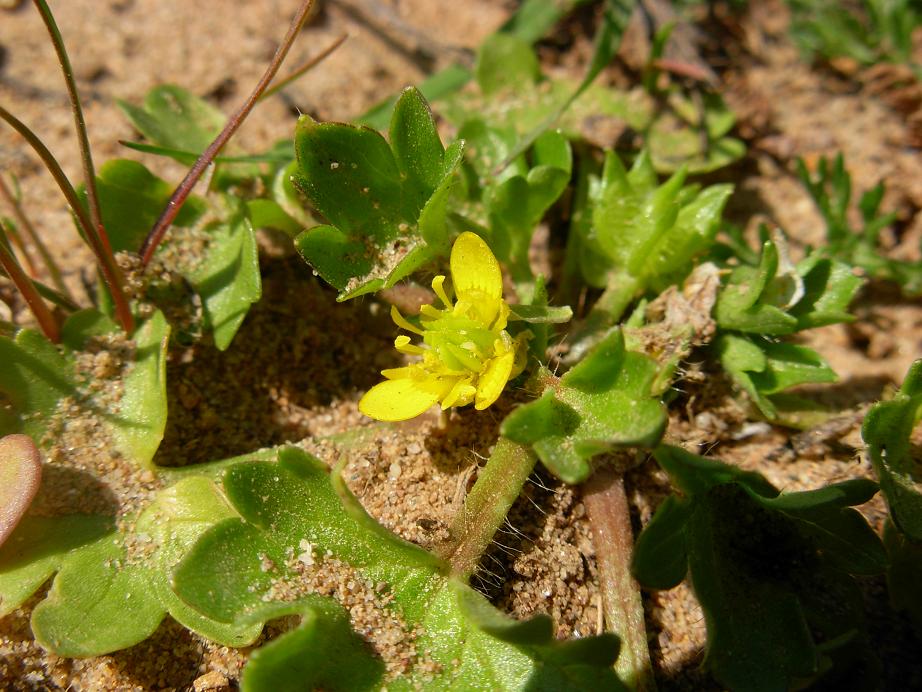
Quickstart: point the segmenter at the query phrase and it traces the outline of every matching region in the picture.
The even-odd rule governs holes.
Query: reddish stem
[[[311,58],[269,88],[259,96],[259,100],[263,100],[268,98],[277,93],[302,76],[311,69],[327,58],[341,46],[348,37],[348,34],[342,34],[331,44],[317,55]]]
[[[61,272],[41,238],[22,208],[21,203],[8,187],[2,176],[0,176],[0,195],[10,207],[15,218],[22,227],[41,257],[48,274],[56,288],[68,298],[73,298],[63,280]]]
[[[116,315],[124,330],[130,334],[134,328],[134,322],[128,301],[123,289],[124,282],[121,272],[115,260],[110,241],[104,227],[97,194],[95,171],[86,126],[73,72],[61,33],[45,0],[33,0],[47,28],[60,63],[71,103],[80,151],[91,223],[87,233],[87,238],[100,265],[104,279],[108,287],[114,303]]]
[[[641,691],[654,689],[651,665],[645,627],[643,606],[639,586],[630,572],[630,567],[633,545],[633,533],[623,476],[611,467],[600,467],[583,486],[583,498],[592,530],[607,628],[620,636],[622,647],[615,668],[619,676],[631,689]]]
[[[75,190],[52,153],[28,127],[0,105],[0,119],[4,120],[26,140],[41,159],[57,183],[76,218],[84,239],[90,246],[100,266],[105,281],[115,301],[117,315],[127,333],[133,331],[133,319],[121,288],[120,273],[113,257],[105,254],[93,229],[92,223],[84,206],[80,201]]]
[[[294,17],[287,33],[262,77],[244,104],[231,116],[223,129],[190,169],[186,176],[176,189],[141,247],[141,260],[144,267],[148,264],[169,227],[205,171],[227,142],[240,127],[270,84],[288,53],[293,42],[308,16],[313,0],[304,0]]]
[[[60,340],[60,329],[57,321],[51,311],[42,299],[32,281],[21,267],[5,241],[4,226],[0,223],[0,265],[22,295],[46,337],[51,341],[57,344]]]

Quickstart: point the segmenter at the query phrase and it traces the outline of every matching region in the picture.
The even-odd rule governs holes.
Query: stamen
[[[390,313],[391,319],[401,328],[421,336],[423,335],[423,331],[418,328],[406,319],[399,311],[396,306],[391,305]]]
[[[446,308],[452,308],[452,303],[448,297],[444,289],[444,284],[446,277],[442,275],[434,276],[431,286]]]

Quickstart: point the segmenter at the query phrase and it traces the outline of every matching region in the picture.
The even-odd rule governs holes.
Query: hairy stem
[[[60,342],[60,329],[57,321],[51,311],[41,298],[35,286],[16,260],[7,243],[4,231],[5,226],[0,223],[0,265],[20,292],[29,307],[45,336],[54,343]]]
[[[292,21],[287,33],[262,77],[246,101],[229,119],[224,128],[193,165],[183,180],[176,189],[141,247],[141,260],[144,267],[150,262],[157,247],[188,197],[206,170],[227,142],[243,123],[272,81],[285,58],[294,40],[304,23],[312,6],[313,0],[304,0]]]
[[[49,251],[22,208],[21,203],[9,188],[2,176],[0,176],[0,195],[10,208],[13,215],[22,228],[41,257],[48,275],[56,288],[60,293],[72,299],[72,295],[63,280],[61,272]]]
[[[505,519],[510,508],[519,495],[526,480],[533,470],[537,459],[530,449],[501,437],[466,498],[462,509],[456,516],[450,529],[452,544],[442,554],[449,562],[454,574],[467,578],[474,572],[482,556],[493,540],[494,535]]]
[[[84,117],[71,65],[61,33],[45,0],[33,0],[49,33],[61,67],[72,108],[79,147],[80,151],[90,219],[87,239],[100,265],[103,277],[108,287],[114,303],[116,315],[123,329],[130,334],[134,328],[134,321],[124,290],[124,282],[121,271],[116,263],[110,242],[103,223],[97,192],[95,171]]]
[[[600,467],[582,487],[584,503],[591,526],[600,580],[605,620],[608,629],[621,637],[622,649],[614,667],[619,676],[631,689],[643,692],[655,689],[645,628],[643,607],[640,590],[630,571],[633,542],[633,535],[623,476],[611,467]]]

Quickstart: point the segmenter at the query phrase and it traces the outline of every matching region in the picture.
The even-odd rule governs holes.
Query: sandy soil
[[[339,305],[296,256],[268,251],[263,258],[264,300],[250,314],[231,349],[222,354],[206,343],[172,351],[168,370],[170,421],[157,461],[170,466],[202,462],[292,440],[332,462],[336,450],[315,440],[362,423],[355,401],[393,361],[393,327],[373,300]],[[854,70],[806,66],[786,37],[784,13],[778,2],[758,3],[750,19],[711,26],[703,54],[726,66],[719,78],[751,148],[746,161],[711,177],[738,184],[729,214],[752,229],[759,219],[778,222],[800,247],[817,240],[821,221],[793,174],[793,158],[845,153],[858,192],[885,178],[890,188],[884,207],[898,211],[899,221],[889,240],[895,253],[912,257],[922,231],[922,166],[907,117]],[[98,161],[134,154],[116,145],[134,134],[114,105],[116,97],[139,102],[150,86],[174,82],[208,98],[228,112],[256,81],[298,0],[192,3],[169,0],[73,0],[53,3],[87,101],[87,118]],[[842,380],[825,394],[843,410],[842,424],[824,435],[803,436],[765,425],[752,426],[724,380],[707,376],[689,385],[669,424],[670,440],[758,470],[780,487],[794,491],[872,473],[859,453],[861,415],[922,351],[922,302],[905,299],[884,287],[871,286],[857,300],[858,324],[817,329],[805,340],[830,360]],[[290,90],[262,106],[237,138],[238,145],[253,152],[291,133],[298,111],[329,119],[347,119],[453,56],[463,57],[506,17],[509,4],[484,0],[447,4],[415,0],[394,0],[379,6],[419,32],[408,37],[383,28],[365,1],[325,3],[290,55],[294,66],[347,31],[351,38],[333,57]],[[599,597],[594,556],[580,493],[538,473],[510,514],[510,525],[484,560],[477,583],[500,607],[517,616],[551,612],[562,637],[596,632],[599,627]],[[352,490],[386,527],[427,548],[436,549],[492,443],[508,402],[483,413],[460,411],[443,433],[430,418],[377,434],[349,460],[346,476]],[[66,660],[44,652],[32,642],[27,618],[34,601],[0,622],[0,680],[4,689],[232,689],[247,652],[214,646],[167,620],[152,638],[129,650],[89,660]],[[0,101],[35,127],[74,177],[79,169],[71,122],[53,55],[31,5],[0,11]],[[703,617],[689,589],[646,595],[652,651],[661,689],[710,689],[714,685],[698,671],[705,639]],[[87,259],[53,186],[20,142],[6,128],[0,130],[0,168],[20,176],[29,210],[68,269],[68,281],[77,288]],[[905,619],[889,610],[881,579],[864,583],[873,637],[885,663],[885,689],[907,689],[922,682],[918,642]],[[649,519],[669,485],[651,461],[628,476],[637,527]],[[579,69],[577,56],[585,55],[585,35],[576,51],[560,53],[560,45],[544,46],[543,55],[563,69]],[[176,180],[182,171],[164,161],[143,159],[161,174]],[[875,525],[882,521],[883,507],[878,499],[864,509]],[[580,33],[576,20],[566,30]]]

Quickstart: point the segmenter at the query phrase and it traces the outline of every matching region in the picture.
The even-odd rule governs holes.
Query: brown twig
[[[205,171],[227,142],[240,127],[273,80],[310,11],[313,0],[304,0],[294,17],[287,33],[262,77],[246,101],[229,119],[224,128],[193,165],[183,180],[176,189],[141,247],[141,260],[144,267],[148,264],[166,232]]]

